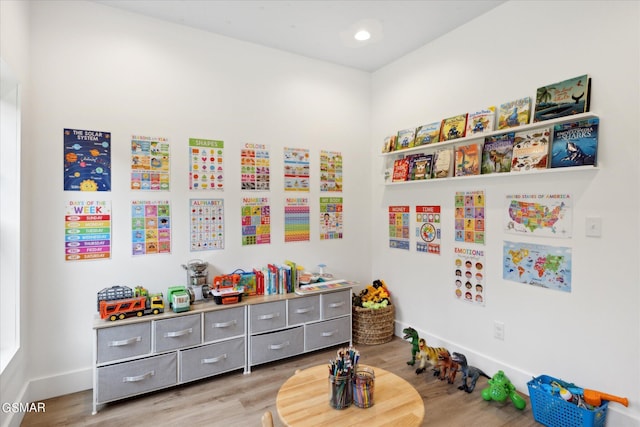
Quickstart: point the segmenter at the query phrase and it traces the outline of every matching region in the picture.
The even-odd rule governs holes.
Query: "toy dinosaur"
[[[503,402],[509,397],[517,409],[522,410],[526,407],[526,402],[517,392],[514,386],[501,369],[488,382],[490,387],[483,389],[481,393],[484,400],[488,401],[491,400]]]
[[[459,368],[459,364],[455,361],[453,359],[450,354],[447,350],[441,350],[438,355],[438,361],[436,366],[436,370],[439,371],[438,377],[441,381],[447,379],[448,384],[453,384],[455,380],[455,377]]]
[[[403,330],[403,339],[411,339],[412,345],[412,359],[406,363],[411,366],[414,366],[416,360],[420,360],[420,366],[416,370],[416,374],[419,374],[425,371],[427,360],[434,366],[436,366],[438,362],[438,355],[440,351],[448,351],[442,347],[431,347],[427,346],[426,342],[423,338],[419,338],[418,332],[413,327],[408,327]],[[439,375],[439,371],[434,370],[434,375]]]
[[[483,376],[488,379],[492,378],[478,368],[468,365],[466,357],[464,354],[453,352],[451,356],[452,360],[458,363],[460,367],[459,369],[462,373],[463,377],[462,385],[457,388],[465,391],[470,394],[475,388],[478,377]],[[470,384],[467,384],[468,377],[471,381]]]
[[[407,338],[411,340],[412,347],[411,352],[412,357],[410,361],[407,361],[407,365],[413,366],[414,365],[420,350],[419,345],[419,337],[417,332],[413,327],[407,327],[403,329],[403,339],[407,340]]]

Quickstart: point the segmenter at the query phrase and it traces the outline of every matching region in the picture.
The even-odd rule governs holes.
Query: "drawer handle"
[[[227,359],[227,354],[224,354],[218,357],[215,357],[207,359],[201,359],[201,364],[209,364],[216,363],[222,360]]]
[[[269,349],[272,350],[279,350],[290,345],[290,342],[288,341],[285,342],[280,344],[273,344],[269,345]]]
[[[334,334],[338,332],[337,330],[333,330],[335,331],[326,332],[322,332],[321,336],[324,337],[330,337],[334,335]]]
[[[343,301],[339,302],[337,302],[329,304],[330,309],[331,308],[335,308],[343,306],[346,303]]]
[[[295,311],[297,315],[298,314],[301,314],[310,312],[314,310],[314,307],[312,306],[310,307],[304,308],[300,308]]]
[[[108,344],[109,347],[113,347],[124,346],[132,344],[136,342],[140,342],[141,341],[141,337],[139,336],[137,337],[133,337],[128,339],[117,341],[110,341]]]
[[[237,324],[237,320],[233,320],[228,322],[224,322],[214,323],[212,326],[215,328],[224,328],[232,326]]]
[[[137,376],[127,377],[123,377],[123,383],[132,382],[138,382],[146,379],[155,375],[155,371],[151,371],[144,374]]]
[[[258,320],[269,320],[280,316],[280,313],[278,312],[276,313],[274,313],[262,315],[258,317]]]
[[[179,331],[168,332],[164,334],[164,337],[167,338],[179,337],[185,335],[190,334],[194,331],[193,330],[192,328],[187,328],[189,329],[186,329]]]

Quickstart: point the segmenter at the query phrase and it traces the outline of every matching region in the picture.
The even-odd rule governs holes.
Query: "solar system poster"
[[[64,129],[64,191],[111,191],[111,136],[110,132],[95,131],[91,130]]]

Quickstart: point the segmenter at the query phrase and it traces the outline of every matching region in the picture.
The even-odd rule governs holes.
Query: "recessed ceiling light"
[[[366,30],[359,30],[354,36],[355,39],[360,41],[364,41],[368,40],[371,36],[371,34]]]

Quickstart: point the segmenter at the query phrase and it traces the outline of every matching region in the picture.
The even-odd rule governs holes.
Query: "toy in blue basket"
[[[492,400],[500,402],[504,402],[508,396],[509,397],[517,409],[522,410],[526,407],[526,402],[517,392],[515,387],[501,369],[488,381],[489,387],[483,389],[481,393],[484,400]]]

